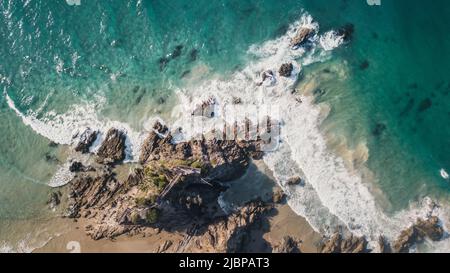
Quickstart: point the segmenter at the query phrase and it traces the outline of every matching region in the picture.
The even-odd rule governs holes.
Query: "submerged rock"
[[[293,69],[293,67],[292,63],[284,63],[286,64],[282,64],[279,70],[280,77],[281,76],[286,77],[290,77],[292,73]]]
[[[418,108],[418,112],[423,112],[429,109],[430,107],[431,109],[432,104],[432,100],[428,98],[426,99],[425,99],[420,103]]]
[[[125,145],[126,137],[124,133],[112,127],[108,132],[105,139],[102,144],[97,153],[100,162],[109,163],[116,163],[125,160]]]
[[[350,23],[349,23],[338,29],[337,33],[338,35],[343,37],[344,41],[348,41],[352,39],[354,31],[354,25]]]

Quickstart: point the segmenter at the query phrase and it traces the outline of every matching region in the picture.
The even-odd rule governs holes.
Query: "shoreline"
[[[162,230],[135,235],[122,235],[113,240],[107,239],[94,240],[85,234],[82,228],[82,222],[74,222],[69,219],[64,219],[71,228],[65,233],[53,238],[43,246],[32,251],[32,253],[69,253],[72,251],[69,247],[71,242],[79,242],[81,253],[99,253],[103,252],[112,253],[157,253],[167,241],[172,241],[172,246],[162,252],[174,253],[174,247],[178,242],[183,240],[183,235]],[[251,235],[251,241],[246,252],[253,253],[267,253],[269,249],[264,243],[275,246],[281,242],[284,236],[289,236],[301,242],[299,248],[301,253],[318,253],[318,246],[322,237],[311,228],[305,219],[297,215],[291,210],[287,204],[283,204],[276,207],[276,215],[266,217],[269,227],[268,231],[261,232],[258,228],[254,228],[250,231]]]
[[[169,232],[162,229],[155,228],[140,234],[127,234],[121,235],[114,239],[106,239],[94,240],[86,234],[84,230],[87,221],[81,218],[76,220],[67,218],[57,218],[54,224],[63,224],[68,226],[68,230],[62,234],[49,240],[44,246],[33,250],[33,253],[71,252],[70,247],[70,242],[78,242],[80,246],[80,251],[88,253],[109,252],[127,252],[150,253],[160,252],[166,242],[171,241],[171,246],[162,252],[176,252],[175,248],[184,238],[184,234],[180,232]],[[243,252],[254,253],[265,253],[272,252],[274,247],[278,246],[285,236],[289,236],[299,243],[299,250],[303,253],[319,253],[319,246],[323,237],[312,228],[304,218],[296,214],[287,203],[285,199],[280,203],[276,203],[271,211],[263,216],[257,224],[252,226],[248,232],[248,243]],[[232,191],[236,187],[242,187],[242,183],[249,183],[247,191],[254,189],[261,190],[258,198],[270,199],[281,190],[262,161],[253,161],[245,175],[237,180],[228,183],[233,185],[224,193],[231,193],[236,198]],[[245,203],[253,197],[246,192],[241,192],[239,201]],[[261,179],[261,174],[265,175],[265,179]]]

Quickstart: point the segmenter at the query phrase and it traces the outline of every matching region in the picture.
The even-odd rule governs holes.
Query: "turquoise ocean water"
[[[39,121],[57,121],[60,115],[76,114],[83,121],[83,114],[95,114],[99,120],[114,120],[128,125],[135,131],[143,130],[142,120],[156,116],[169,118],[171,109],[177,103],[175,91],[185,85],[203,81],[213,74],[226,77],[245,67],[250,60],[248,49],[252,46],[284,35],[289,26],[307,12],[320,24],[321,30],[336,29],[348,23],[353,24],[355,31],[351,42],[334,50],[329,60],[303,67],[306,79],[316,78],[321,95],[316,97],[316,103],[326,103],[331,106],[330,114],[322,125],[323,132],[345,138],[347,149],[354,149],[363,142],[368,151],[368,160],[363,164],[373,175],[369,182],[382,193],[379,202],[387,214],[394,214],[427,196],[445,203],[450,191],[450,181],[443,178],[441,170],[450,170],[450,75],[450,37],[447,33],[450,26],[450,2],[437,0],[427,4],[418,0],[382,1],[381,6],[369,6],[365,0],[332,1],[328,0],[293,0],[279,1],[259,0],[185,1],[181,0],[151,1],[82,1],[79,6],[68,5],[64,0],[51,1],[37,0],[0,0],[0,152],[0,246],[5,250],[28,250],[20,240],[43,234],[47,220],[57,216],[44,205],[51,188],[47,185],[67,156],[67,147],[50,145],[50,141],[65,143],[71,140],[63,135],[39,125]],[[327,70],[342,70],[345,75],[338,73],[331,77],[324,75]],[[73,105],[85,105],[90,111],[78,111]]]

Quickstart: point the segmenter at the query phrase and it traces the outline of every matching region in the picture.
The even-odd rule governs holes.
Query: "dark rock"
[[[199,51],[196,49],[192,49],[189,54],[189,61],[192,62],[196,61],[197,60]]]
[[[241,104],[242,101],[241,98],[237,97],[233,97],[233,101],[232,102],[234,105]]]
[[[58,143],[54,142],[55,141],[50,141],[48,145],[50,147],[54,148],[58,146]]]
[[[430,107],[431,109],[432,103],[431,99],[427,98],[422,101],[421,102],[418,107],[418,111],[421,112],[423,112],[429,109]]]
[[[98,135],[98,131],[94,131],[89,128],[85,130],[81,136],[80,139],[79,143],[76,145],[75,150],[75,151],[83,153],[88,153],[91,146],[95,141],[96,140]]]
[[[338,29],[337,33],[340,37],[341,35],[345,41],[348,41],[352,39],[354,31],[354,25],[352,24],[347,24],[339,29]]]
[[[185,70],[181,75],[181,76],[179,77],[184,78],[192,72],[189,70]]]
[[[372,132],[373,135],[378,137],[379,136],[383,133],[386,129],[387,128],[385,124],[379,123],[378,122]]]
[[[304,44],[307,40],[314,32],[314,30],[309,28],[300,28],[294,38],[291,39],[291,47],[298,47]]]
[[[291,186],[295,185],[299,185],[303,184],[303,181],[301,177],[297,176],[293,177],[292,177],[288,179],[286,183],[288,184],[286,185],[291,185]]]
[[[279,70],[280,77],[281,76],[286,77],[290,77],[292,73],[293,69],[293,67],[292,63],[284,63],[286,64],[282,64]]]
[[[273,249],[273,253],[300,253],[300,247],[299,249],[300,242],[296,240],[289,236],[284,236],[279,245],[275,246]]]
[[[47,162],[58,163],[59,163],[59,162],[58,158],[54,155],[53,155],[50,153],[46,153],[45,155],[45,159]]]
[[[444,231],[442,227],[439,223],[439,219],[434,216],[426,220],[418,219],[414,225],[407,229],[402,231],[398,239],[394,242],[392,247],[394,251],[400,253],[409,252],[410,248],[416,243],[420,243],[427,237],[434,241],[439,241],[444,236]]]
[[[268,70],[266,71],[265,71],[261,73],[261,77],[262,81],[258,83],[257,82],[257,86],[261,86],[266,80],[268,80],[272,83],[275,79],[275,76],[272,70]]]
[[[61,192],[51,192],[50,195],[49,199],[46,203],[48,206],[49,204],[50,209],[53,209],[57,207],[61,202],[60,198],[61,196]]]
[[[125,160],[125,144],[126,138],[125,134],[120,131],[116,129],[112,128],[108,132],[105,139],[102,144],[97,153],[100,162],[112,163],[116,163]]]
[[[254,201],[248,203],[236,212],[221,220],[211,224],[207,228],[206,232],[196,236],[193,239],[193,244],[203,251],[225,253],[236,253],[241,252],[245,244],[249,231],[253,225],[255,225],[259,222],[261,218],[270,208],[259,201]]]
[[[360,65],[360,69],[363,70],[367,70],[365,69],[369,68],[370,64],[369,64],[368,60],[364,60]]]
[[[84,165],[80,162],[76,161],[74,162],[70,165],[69,170],[71,172],[81,172],[85,170],[85,169]]]
[[[283,202],[285,200],[286,196],[285,193],[280,189],[278,189],[274,191],[272,198],[273,203],[274,203],[278,204]]]
[[[163,71],[166,67],[170,60],[170,59],[166,57],[163,57],[158,60],[159,66],[160,71]]]
[[[184,47],[183,45],[177,45],[171,55],[171,59],[174,59],[179,57],[182,53],[182,51]]]
[[[379,250],[380,253],[390,253],[391,251],[389,243],[384,237],[385,236],[379,236],[378,240]]]
[[[326,241],[322,247],[321,252],[324,253],[362,253],[367,252],[367,240],[363,237],[357,237],[352,234],[349,238],[345,239],[340,233],[335,233]]]

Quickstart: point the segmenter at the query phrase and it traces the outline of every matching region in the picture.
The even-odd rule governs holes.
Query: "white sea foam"
[[[146,132],[136,132],[126,123],[99,118],[97,112],[99,107],[87,103],[83,105],[72,105],[66,113],[60,114],[51,111],[47,113],[41,118],[37,118],[37,113],[29,111],[25,114],[20,111],[7,93],[5,92],[6,101],[9,107],[21,118],[23,123],[31,128],[37,133],[59,144],[64,144],[71,145],[78,142],[83,132],[88,128],[99,131],[99,134],[95,142],[90,149],[95,153],[107,132],[111,128],[115,128],[123,131],[126,135],[126,157],[125,161],[134,161],[138,159],[141,145],[146,136]],[[49,183],[50,186],[55,187],[63,185],[69,181],[72,176],[68,170],[68,163],[59,166],[60,167]]]
[[[311,97],[301,97],[302,103],[298,102],[290,91],[294,88],[296,78],[302,67],[309,64],[326,60],[334,49],[344,42],[334,31],[317,34],[310,38],[311,45],[309,50],[302,48],[294,50],[290,47],[290,40],[301,26],[312,28],[319,33],[319,25],[315,23],[310,15],[306,14],[290,27],[286,35],[274,40],[250,47],[249,54],[254,58],[243,70],[235,73],[230,78],[222,79],[219,75],[194,86],[178,90],[177,94],[181,103],[173,112],[174,122],[172,128],[182,127],[184,132],[176,137],[180,141],[194,137],[198,133],[216,127],[219,119],[225,118],[222,111],[224,106],[232,103],[235,97],[240,97],[242,105],[270,105],[283,109],[280,119],[282,126],[281,144],[277,150],[266,154],[264,160],[273,173],[278,182],[288,195],[290,206],[300,215],[306,218],[317,231],[329,234],[339,226],[345,226],[356,235],[365,235],[373,247],[381,233],[389,239],[394,239],[400,232],[418,218],[433,215],[446,216],[446,211],[427,199],[422,203],[391,216],[385,214],[379,206],[359,173],[347,170],[343,159],[331,153],[327,147],[325,138],[319,128],[324,116],[319,106],[314,105]],[[101,121],[96,114],[96,109],[89,106],[74,106],[65,114],[38,119],[34,113],[21,114],[10,97],[6,94],[7,103],[25,123],[38,133],[58,143],[67,144],[73,143],[72,135],[79,133],[87,127],[100,130],[99,144],[107,129],[114,127],[124,130],[128,135],[127,148],[129,154],[137,158],[144,134],[135,133],[127,124],[107,120]],[[195,107],[211,97],[215,98],[218,106],[214,118],[206,120],[200,132],[194,131],[196,127],[188,123],[193,121],[191,114]],[[292,62],[295,69],[291,78],[278,77],[276,82],[273,86],[257,85],[260,80],[260,73],[267,70],[278,71],[280,64]],[[286,186],[287,179],[300,173],[306,180],[305,186]]]
[[[183,135],[188,138],[200,132],[187,132],[194,127],[204,132],[212,128],[223,116],[220,109],[231,103],[235,97],[239,97],[243,105],[255,105],[268,104],[281,109],[282,142],[278,150],[266,154],[264,160],[289,197],[289,204],[299,215],[304,216],[316,230],[329,235],[340,226],[346,226],[354,235],[365,236],[374,249],[378,238],[381,234],[390,239],[395,239],[402,230],[410,225],[419,217],[427,217],[431,215],[442,215],[442,211],[427,198],[423,203],[415,206],[391,216],[386,214],[378,205],[367,184],[363,180],[360,173],[348,170],[343,159],[330,152],[326,145],[326,140],[319,128],[324,117],[320,107],[314,105],[311,97],[302,97],[300,104],[290,92],[294,86],[296,76],[303,65],[322,61],[329,57],[332,50],[343,43],[343,39],[333,30],[311,38],[312,47],[308,50],[301,48],[297,50],[291,49],[289,44],[297,29],[302,26],[308,26],[318,31],[319,27],[309,15],[304,15],[301,20],[292,25],[286,35],[274,40],[250,47],[249,53],[255,57],[245,68],[227,79],[213,78],[199,85],[177,91],[183,106],[178,109],[179,120],[175,124],[183,127]],[[213,96],[217,102],[218,111],[214,118],[204,121],[202,129],[186,123],[190,120],[188,116],[197,105]],[[274,86],[256,85],[260,80],[260,73],[267,70],[277,71],[280,65],[289,61],[295,66],[294,75],[290,78],[277,77],[277,82]],[[300,172],[305,176],[306,185],[302,187],[286,186],[286,180]]]

